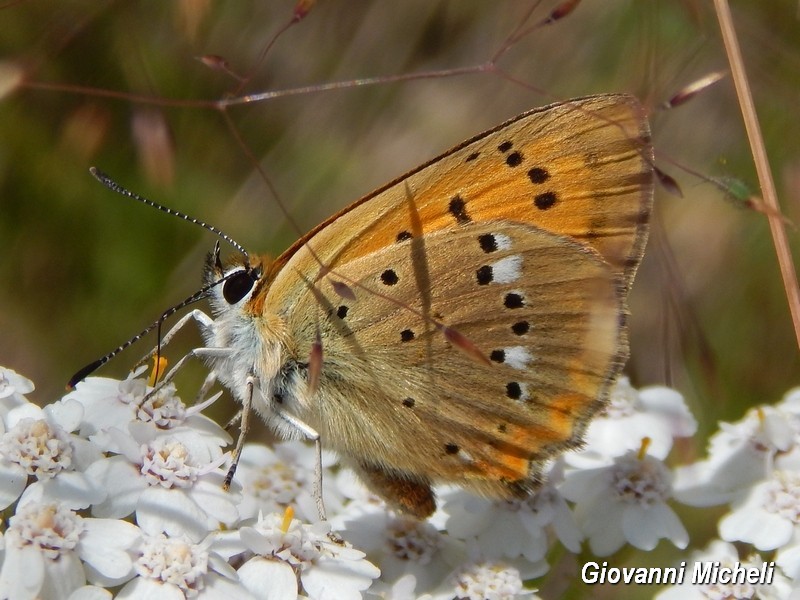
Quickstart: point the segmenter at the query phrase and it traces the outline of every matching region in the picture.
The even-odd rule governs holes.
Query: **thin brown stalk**
[[[714,0],[715,10],[720,24],[722,35],[750,144],[764,201],[769,208],[767,216],[789,305],[798,346],[800,349],[800,293],[795,268],[790,250],[784,222],[781,213],[772,176],[741,53],[727,0]]]

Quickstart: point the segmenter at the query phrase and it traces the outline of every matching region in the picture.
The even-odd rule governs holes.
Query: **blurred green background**
[[[659,190],[653,236],[632,296],[632,358],[627,370],[637,385],[669,382],[685,394],[702,425],[698,441],[683,448],[686,458],[703,452],[704,437],[720,419],[737,419],[749,405],[774,401],[800,381],[800,361],[765,217],[731,203],[717,187],[680,169],[680,164],[709,177],[733,177],[758,190],[732,82],[728,78],[681,108],[661,112],[657,106],[686,84],[727,65],[710,2],[585,0],[569,18],[534,30],[513,45],[497,64],[504,70],[298,94],[231,108],[226,114],[265,170],[287,213],[258,177],[223,117],[209,105],[237,88],[233,78],[200,62],[198,56],[220,55],[240,74],[253,68],[263,47],[292,16],[293,1],[213,2],[206,0],[153,2],[43,1],[6,3],[0,15],[0,91],[21,71],[27,81],[0,99],[0,363],[32,378],[38,387],[32,398],[43,403],[57,399],[71,373],[119,344],[198,287],[203,258],[215,242],[213,235],[108,192],[87,173],[94,164],[134,191],[219,226],[253,252],[279,253],[303,232],[353,200],[455,144],[528,108],[575,96],[614,91],[633,91],[650,107],[658,165],[681,184],[683,199]],[[532,5],[524,2],[323,0],[275,42],[246,90],[254,92],[479,65],[487,62]],[[800,119],[800,41],[796,3],[749,0],[734,3],[736,21],[783,208],[787,218],[800,224]],[[122,377],[153,339],[117,358],[99,373]],[[169,354],[174,359],[200,339],[188,331]],[[543,20],[557,3],[541,2],[529,23]],[[196,366],[184,376],[196,380],[203,367]],[[80,87],[56,90],[43,84]]]

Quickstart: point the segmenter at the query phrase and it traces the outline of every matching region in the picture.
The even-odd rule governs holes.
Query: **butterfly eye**
[[[226,301],[230,304],[234,304],[240,301],[252,288],[260,275],[259,270],[243,269],[233,275],[223,283],[222,294]]]

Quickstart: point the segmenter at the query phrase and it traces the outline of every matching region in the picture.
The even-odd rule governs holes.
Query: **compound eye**
[[[253,287],[259,275],[254,271],[244,269],[234,274],[224,282],[222,292],[223,296],[228,303],[232,305],[240,301]]]

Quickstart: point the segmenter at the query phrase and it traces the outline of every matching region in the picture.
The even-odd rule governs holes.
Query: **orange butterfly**
[[[543,465],[559,453],[578,445],[588,420],[599,410],[628,356],[626,297],[646,243],[654,185],[652,149],[644,110],[631,95],[600,95],[537,108],[475,137],[344,209],[305,235],[276,260],[240,255],[224,266],[217,248],[207,261],[206,280],[215,319],[193,310],[207,347],[195,351],[243,404],[242,431],[246,431],[250,405],[282,436],[311,438],[338,452],[372,490],[403,511],[424,519],[436,509],[432,483],[456,483],[493,498],[524,497],[535,489]]]
[[[542,464],[559,452],[577,445],[587,422],[600,407],[627,357],[626,296],[646,242],[653,191],[653,160],[648,127],[642,107],[630,96],[605,94],[532,110],[468,141],[357,202],[315,228],[275,260],[238,258],[223,268],[218,255],[208,264],[206,283],[229,277],[212,295],[214,325],[203,332],[207,346],[227,350],[210,361],[220,380],[243,402],[248,395],[263,418],[284,435],[317,433],[374,491],[396,507],[422,518],[435,510],[432,482],[456,483],[491,497],[506,498],[530,494]],[[320,340],[322,353],[318,365],[312,358]],[[490,359],[476,362],[473,347]],[[441,335],[443,327],[459,336]]]

